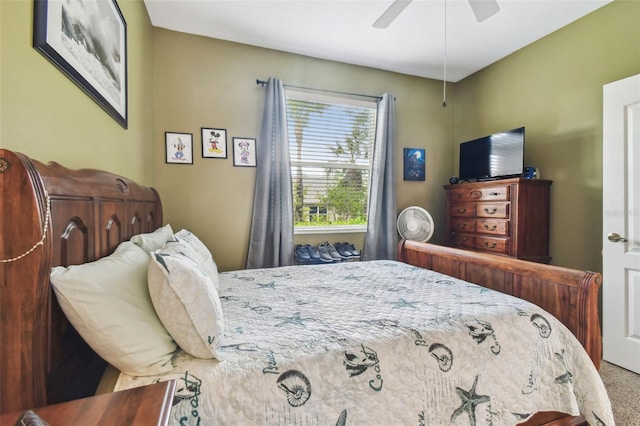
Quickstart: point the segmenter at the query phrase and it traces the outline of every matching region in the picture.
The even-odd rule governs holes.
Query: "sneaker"
[[[310,245],[311,244],[306,244],[305,246],[310,257],[310,262],[316,264],[321,262],[321,260],[320,255],[314,246]]]
[[[340,255],[345,258],[352,258],[353,256],[346,243],[339,243],[339,242],[335,244],[335,248]]]
[[[327,263],[334,262],[336,259],[332,257],[329,253],[328,249],[326,248],[324,244],[320,244],[317,250],[320,257],[320,261]]]
[[[324,242],[324,246],[327,250],[330,256],[334,258],[335,260],[339,261],[344,259],[344,257],[340,255],[340,253],[336,250],[334,246],[328,242]]]
[[[349,243],[344,243],[343,246],[347,245],[348,249],[354,257],[360,257],[360,255],[361,253],[357,250],[353,244]]]
[[[308,251],[305,246],[298,244],[295,249],[295,258],[297,263],[309,263],[311,259],[309,254]]]

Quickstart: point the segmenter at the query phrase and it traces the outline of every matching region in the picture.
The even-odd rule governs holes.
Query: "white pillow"
[[[148,284],[152,302],[160,319],[173,338],[184,351],[198,358],[213,358],[224,334],[224,325],[223,312],[216,288],[197,260],[192,257],[195,253],[190,245],[182,241],[167,242],[164,248],[151,253],[151,260],[148,271]]]
[[[174,239],[178,241],[185,241],[194,248],[198,256],[196,260],[203,265],[207,274],[211,279],[217,290],[219,286],[218,269],[211,253],[207,247],[196,235],[185,229],[183,229],[174,234]]]
[[[68,319],[79,333],[98,355],[121,371],[131,375],[154,375],[169,371],[173,368],[171,361],[177,346],[159,319],[153,307],[149,294],[147,283],[147,272],[150,259],[148,253],[130,242],[122,242],[113,254],[94,262],[66,267],[54,267],[50,278],[59,303]]]
[[[173,238],[173,231],[169,223],[162,227],[161,227],[150,233],[138,234],[131,237],[130,241],[137,245],[147,252],[150,252],[162,248],[165,243]]]

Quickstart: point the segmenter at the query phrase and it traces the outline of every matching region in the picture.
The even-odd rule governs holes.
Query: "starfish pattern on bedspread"
[[[408,301],[402,298],[399,299],[399,300],[393,303],[390,303],[394,305],[394,309],[399,308],[417,308],[416,304],[417,305],[420,301]]]
[[[476,426],[476,421],[475,410],[477,405],[490,401],[490,397],[485,395],[478,395],[476,392],[476,387],[479,377],[477,374],[470,390],[466,391],[460,387],[456,387],[456,392],[462,401],[462,405],[454,411],[451,417],[452,423],[462,412],[467,412],[471,426]]]
[[[298,325],[306,328],[305,321],[317,321],[312,318],[302,318],[300,312],[295,312],[292,316],[288,317],[276,317],[283,320],[283,321],[275,325],[275,327],[279,327],[287,325],[287,324]]]

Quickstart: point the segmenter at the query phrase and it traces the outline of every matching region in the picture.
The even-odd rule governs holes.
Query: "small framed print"
[[[256,139],[252,138],[241,138],[233,137],[233,150],[234,166],[245,167],[256,167]]]
[[[210,128],[205,128],[201,128],[202,142],[202,158],[216,158],[227,159],[227,134],[226,129]]]
[[[193,137],[191,133],[165,132],[166,163],[177,164],[193,164]]]
[[[417,148],[404,148],[404,181],[425,181],[425,150]]]

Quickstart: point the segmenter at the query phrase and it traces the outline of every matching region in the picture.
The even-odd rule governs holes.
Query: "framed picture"
[[[233,137],[233,150],[234,166],[247,167],[256,167],[256,139],[250,138],[241,138]]]
[[[34,0],[34,33],[33,46],[55,65],[92,98],[123,127],[127,129],[128,119],[127,94],[127,25],[115,0],[95,0],[91,1],[73,0]]]
[[[218,158],[227,159],[227,134],[226,129],[208,128],[201,128],[202,142],[202,158]]]
[[[165,132],[166,163],[183,164],[193,164],[193,141],[192,134],[190,133]]]
[[[414,148],[404,148],[404,181],[425,181],[425,165],[426,161],[424,149]]]

